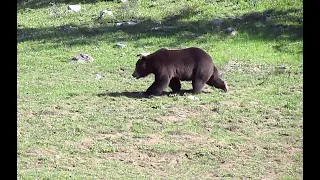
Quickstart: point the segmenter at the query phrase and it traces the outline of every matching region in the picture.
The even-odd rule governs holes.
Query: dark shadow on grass
[[[96,95],[99,97],[107,96],[116,97],[122,97],[124,96],[130,98],[138,99],[149,98],[165,96],[174,96],[172,97],[181,96],[185,96],[187,94],[193,94],[192,91],[193,90],[181,90],[177,93],[173,93],[170,91],[164,91],[161,95],[157,96],[149,96],[144,94],[144,92],[134,91],[115,92],[105,93],[100,93]],[[213,92],[206,92],[202,91],[204,92],[200,92],[204,94],[211,93]]]
[[[34,41],[51,41],[59,46],[63,45],[67,46],[93,44],[97,43],[100,41],[106,41],[114,43],[121,41],[128,41],[135,42],[141,39],[146,39],[156,37],[174,37],[175,41],[172,43],[158,45],[170,47],[178,47],[185,42],[194,41],[206,41],[206,38],[202,38],[203,35],[211,34],[220,39],[228,38],[230,35],[223,30],[229,27],[233,27],[240,33],[247,33],[252,39],[263,40],[265,41],[279,39],[294,41],[303,39],[303,22],[302,18],[294,13],[303,11],[300,9],[292,8],[285,11],[271,9],[261,12],[253,12],[237,17],[224,18],[222,25],[214,25],[211,19],[204,19],[189,22],[180,20],[197,15],[198,11],[194,8],[186,6],[174,14],[168,16],[161,21],[161,24],[152,19],[137,19],[137,24],[133,26],[125,26],[115,27],[115,23],[107,20],[94,20],[95,26],[91,27],[84,25],[80,25],[68,24],[56,27],[34,28],[25,28],[18,25],[17,34],[17,42]],[[286,24],[278,24],[273,21],[266,21],[266,16],[270,16],[276,21],[286,22]],[[119,31],[126,33],[126,37],[112,34]],[[146,44],[138,43],[134,46],[148,46],[147,42]],[[89,24],[94,22],[87,22],[83,24]]]
[[[123,96],[136,99],[145,98],[150,98],[142,93],[144,92],[130,92],[126,91],[128,92],[118,92],[104,93],[100,93],[96,95],[99,97],[107,96],[118,97],[123,97]]]
[[[125,96],[125,97],[137,99],[148,98],[157,97],[166,96],[170,96],[172,95],[173,97],[180,96],[185,96],[187,94],[192,94],[192,90],[181,90],[177,93],[173,93],[169,91],[164,91],[161,95],[157,96],[149,96],[144,94],[144,92],[134,91],[130,92],[130,91],[119,92],[101,93],[97,94],[98,97],[108,96],[115,97],[121,97]],[[213,93],[211,92],[201,92],[204,93]]]

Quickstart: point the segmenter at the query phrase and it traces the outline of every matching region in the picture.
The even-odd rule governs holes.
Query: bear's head
[[[228,92],[229,89],[227,83],[224,81],[222,81],[222,82],[218,88],[222,89],[224,92]]]
[[[140,56],[139,60],[136,62],[136,66],[134,71],[132,75],[134,77],[137,79],[142,78],[140,77],[145,77],[150,74],[150,69],[148,69],[147,64],[147,58],[144,56]]]
[[[228,92],[229,89],[227,84],[226,81],[223,80],[219,78],[220,79],[215,79],[215,82],[214,80],[213,86],[216,88],[221,89],[225,92]]]

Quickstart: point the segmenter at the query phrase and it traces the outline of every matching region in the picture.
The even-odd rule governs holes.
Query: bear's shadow
[[[104,93],[100,93],[96,95],[100,97],[105,96],[120,97],[125,96],[129,98],[151,98],[155,96],[150,96],[143,94],[145,93],[140,91],[129,92],[131,91],[127,91],[123,92],[116,92]],[[158,96],[168,96],[172,94],[174,94],[182,96],[186,93],[190,93],[191,95],[192,91],[190,90],[181,90],[177,93],[174,93],[165,91],[160,95]]]

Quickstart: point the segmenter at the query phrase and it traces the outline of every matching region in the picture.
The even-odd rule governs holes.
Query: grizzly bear
[[[145,95],[159,95],[169,86],[172,90],[173,94],[179,92],[181,88],[181,81],[192,81],[192,93],[196,94],[201,92],[205,84],[224,90],[226,93],[228,89],[227,83],[223,80],[221,78],[219,71],[212,61],[211,56],[203,50],[194,46],[189,48],[176,50],[170,50],[163,48],[156,51],[146,56],[140,55],[140,59],[136,62],[136,66],[132,76],[138,79],[146,76],[153,73],[155,76],[155,80],[150,87],[146,90]]]

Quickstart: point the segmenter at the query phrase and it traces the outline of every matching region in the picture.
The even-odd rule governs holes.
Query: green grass
[[[265,0],[246,1],[184,0],[131,1],[129,5],[124,5],[119,1],[80,1],[82,8],[80,12],[67,12],[67,4],[62,0],[52,4],[47,1],[34,0],[26,1],[20,0],[18,4],[17,18],[18,66],[18,129],[17,133],[18,179],[276,179],[302,179],[302,149],[302,122],[303,40],[302,1],[288,0],[269,1]],[[160,48],[181,48],[195,46],[202,48],[212,55],[215,63],[223,73],[223,77],[228,83],[230,89],[228,93],[206,86],[207,93],[195,95],[199,100],[187,99],[189,93],[173,96],[166,95],[152,98],[143,98],[140,93],[146,90],[153,80],[153,76],[137,80],[131,76],[137,60],[136,55],[142,52],[152,52]],[[70,58],[82,52],[91,55],[95,60],[89,64],[69,63]],[[115,27],[115,23],[136,18],[138,24],[130,27]],[[98,19],[100,11],[105,9],[113,11],[114,16]],[[224,29],[233,26],[239,32],[235,37],[224,33]],[[215,18],[222,18],[225,22],[217,27],[210,21]],[[272,28],[276,24],[287,24],[287,29],[277,31]],[[262,14],[271,11],[272,21],[265,21]],[[191,82],[182,82],[182,89],[191,89]],[[127,48],[119,48],[114,45],[120,42],[125,43]],[[104,76],[100,80],[95,79],[97,72]]]

